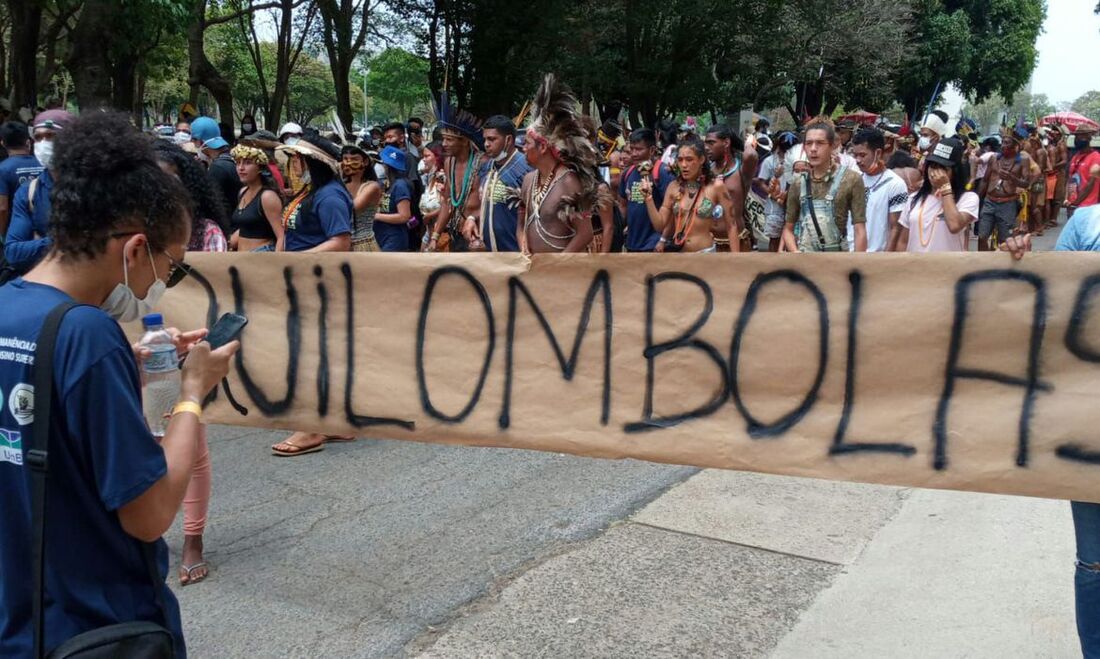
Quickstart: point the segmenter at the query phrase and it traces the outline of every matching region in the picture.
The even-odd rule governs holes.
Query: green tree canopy
[[[414,107],[423,104],[432,97],[428,83],[429,65],[426,59],[400,48],[388,48],[368,61],[369,73],[367,77],[367,95],[392,106],[399,118],[407,117]]]

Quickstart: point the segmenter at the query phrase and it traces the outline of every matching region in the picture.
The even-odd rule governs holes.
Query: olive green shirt
[[[866,223],[866,189],[859,171],[849,168],[845,172],[834,200],[834,219],[838,227],[842,242],[847,234],[849,213],[853,224]],[[786,206],[786,224],[793,225],[798,222],[801,212],[801,186],[802,176],[795,174],[789,187]],[[812,181],[812,198],[823,201],[831,187],[838,168],[834,167],[827,176],[825,181]]]

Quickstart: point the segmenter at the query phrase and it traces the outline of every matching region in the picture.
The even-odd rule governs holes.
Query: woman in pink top
[[[968,167],[964,160],[965,149],[957,139],[949,138],[940,141],[926,158],[927,166],[921,188],[912,196],[900,219],[901,231],[897,245],[898,251],[930,252],[968,251],[968,229],[978,216],[980,203],[978,194],[965,191],[969,177]]]

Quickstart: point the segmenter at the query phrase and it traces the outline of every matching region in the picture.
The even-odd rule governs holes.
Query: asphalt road
[[[409,642],[447,622],[465,605],[529,569],[594,535],[694,473],[695,469],[628,461],[610,461],[514,450],[453,447],[405,442],[365,440],[329,446],[321,453],[289,458],[271,457],[268,447],[286,434],[240,428],[211,427],[209,437],[214,474],[214,492],[205,541],[212,574],[205,582],[178,589],[189,651],[192,657],[259,656],[304,656],[375,657],[401,655]],[[170,580],[173,586],[182,538],[178,522],[167,537],[174,556]]]

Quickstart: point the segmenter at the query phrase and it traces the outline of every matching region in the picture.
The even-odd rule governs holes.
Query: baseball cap
[[[387,146],[381,151],[380,156],[382,163],[392,168],[401,173],[405,173],[407,169],[405,153],[401,150],[393,146]]]
[[[55,109],[45,111],[35,116],[32,125],[32,129],[46,128],[44,129],[58,130],[62,129],[74,120],[73,115],[65,110]]]
[[[228,143],[221,136],[221,131],[217,123],[212,118],[203,116],[196,119],[191,123],[191,130],[192,138],[201,142],[203,148],[216,149],[227,147]]]
[[[945,138],[936,144],[932,152],[927,157],[927,161],[941,166],[950,168],[961,162],[964,151],[964,147],[960,141],[954,138]]]

